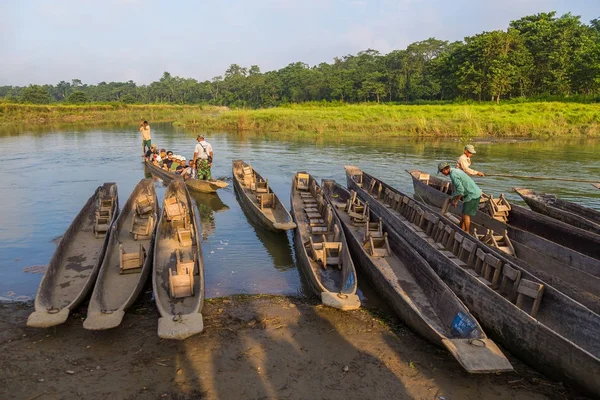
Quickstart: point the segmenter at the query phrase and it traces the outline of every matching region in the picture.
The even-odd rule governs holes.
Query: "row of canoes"
[[[320,185],[308,173],[300,172],[293,177],[290,200],[291,215],[273,192],[266,179],[241,160],[232,163],[233,185],[243,210],[252,222],[268,230],[279,232],[294,229],[294,239],[299,266],[314,292],[324,304],[344,310],[358,309],[356,264],[400,318],[425,338],[446,348],[468,372],[479,373],[511,370],[512,366],[484,330],[516,355],[547,374],[569,382],[595,394],[600,393],[600,385],[595,378],[600,373],[599,258],[588,246],[599,242],[598,235],[513,205],[506,221],[499,221],[483,213],[472,220],[475,228],[489,235],[471,236],[460,230],[453,217],[458,211],[444,206],[453,188],[441,180],[418,171],[410,171],[415,186],[415,198],[410,197],[354,167],[346,167],[348,190],[328,179]],[[162,317],[159,323],[159,336],[184,339],[202,328],[201,310],[204,291],[200,243],[193,241],[184,249],[174,220],[163,209],[154,244],[153,283],[157,305]],[[96,328],[94,319],[120,322],[124,310],[135,297],[135,284],[121,284],[120,301],[100,303],[110,295],[111,282],[123,276],[114,266],[112,275],[100,272],[84,327]],[[168,279],[186,263],[194,266],[192,274],[199,277],[188,290],[195,294],[173,299]],[[180,202],[195,223],[195,216],[183,181],[175,179],[164,198],[171,198],[176,186],[181,191]],[[36,311],[31,318],[32,322],[60,307],[40,308],[36,297]],[[117,259],[109,250],[114,240],[109,238],[103,246],[109,247],[104,258]],[[53,290],[42,290],[45,277],[38,293],[40,299]],[[131,214],[126,204],[119,219]],[[510,241],[510,245],[498,246],[500,240]],[[576,240],[582,237],[588,241],[583,245]],[[120,225],[115,222],[112,229],[117,230]]]
[[[70,312],[82,302],[93,288],[83,328],[94,330],[110,329],[119,326],[126,311],[137,298],[151,273],[155,302],[159,311],[158,334],[161,338],[183,339],[201,331],[203,327],[201,311],[204,298],[204,274],[198,221],[193,203],[183,180],[172,180],[165,192],[162,211],[159,207],[153,179],[143,179],[136,186],[120,212],[118,204],[117,184],[107,183],[97,189],[74,220],[62,238],[41,281],[35,300],[35,310],[28,318],[27,325],[33,327],[50,327],[65,323]],[[104,222],[103,217],[109,219],[104,230],[98,221]]]

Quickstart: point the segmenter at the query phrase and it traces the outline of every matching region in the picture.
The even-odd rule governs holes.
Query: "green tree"
[[[82,91],[75,91],[69,95],[67,99],[67,103],[78,104],[85,103],[89,101],[88,96]]]
[[[43,87],[39,85],[31,85],[24,89],[23,88],[22,94],[20,98],[21,102],[27,103],[38,104],[47,104],[51,102],[51,97],[49,92]]]

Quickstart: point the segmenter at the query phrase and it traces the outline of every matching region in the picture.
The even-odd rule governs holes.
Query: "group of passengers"
[[[193,169],[191,163],[188,164],[186,158],[180,155],[174,155],[172,151],[166,151],[164,148],[159,151],[157,145],[152,143],[150,150],[146,151],[145,156],[147,161],[160,168],[182,176],[187,179],[193,176]]]

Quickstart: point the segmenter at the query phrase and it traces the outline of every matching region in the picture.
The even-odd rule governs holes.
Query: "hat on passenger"
[[[152,144],[151,147],[151,148],[155,148],[158,146],[156,144]]]
[[[444,169],[451,166],[450,165],[448,162],[440,162],[438,165],[438,173],[442,171]]]
[[[476,152],[473,145],[466,145],[464,149],[465,150],[472,154],[475,154]]]
[[[197,139],[201,139],[200,138],[204,139],[205,138],[203,134],[199,134],[198,136],[197,134]]]

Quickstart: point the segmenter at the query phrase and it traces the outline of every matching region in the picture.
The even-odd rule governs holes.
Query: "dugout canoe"
[[[322,194],[321,188],[313,177],[304,172],[299,172],[294,175],[292,182],[290,203],[292,216],[296,225],[294,232],[294,240],[299,266],[306,278],[313,293],[318,296],[323,304],[343,310],[359,309],[360,301],[356,293],[357,287],[357,278],[355,268],[346,241],[342,226],[335,213]],[[326,265],[334,260],[336,265]],[[333,248],[328,252],[329,246]]]
[[[83,324],[84,328],[90,330],[101,330],[114,328],[120,325],[127,309],[135,302],[146,282],[152,267],[152,260],[154,239],[158,218],[158,201],[152,179],[142,179],[135,187],[110,230],[108,245],[89,304],[87,316]],[[134,258],[139,255],[139,261]]]
[[[598,184],[593,184],[591,185],[598,189],[600,189],[600,183],[596,183]]]
[[[35,311],[28,317],[27,326],[32,327],[45,328],[61,324],[66,321],[71,310],[79,305],[93,287],[99,268],[102,263],[107,246],[109,235],[96,235],[95,230],[95,223],[96,213],[100,211],[102,199],[111,202],[109,219],[106,225],[109,229],[119,213],[117,183],[105,183],[96,189],[94,193],[85,204],[66,231],[58,245],[49,263],[46,271],[40,283],[35,300]]]
[[[442,248],[430,235],[429,229],[423,229],[411,222],[404,215],[412,208],[399,206],[397,198],[409,197],[356,167],[347,165],[346,170],[348,188],[356,191],[362,200],[368,202],[372,210],[381,215],[385,226],[395,231],[414,247],[428,262],[441,279],[453,290],[475,316],[489,335],[513,354],[548,376],[566,382],[595,395],[600,395],[600,343],[598,336],[600,329],[600,315],[547,284],[509,260],[500,253],[485,247],[466,234],[454,223],[425,204],[412,198],[407,204],[412,204],[413,215],[418,215],[417,208],[435,217],[464,241],[475,244],[475,248],[500,260],[504,271],[514,270],[519,272],[517,278],[544,286],[537,314],[532,317],[530,304],[525,304],[526,308],[516,307],[512,287],[505,287],[503,291],[493,289],[472,273],[471,264],[467,264],[448,250]],[[373,180],[384,194],[389,193],[388,200],[368,190]],[[506,296],[507,289],[510,300]]]
[[[158,177],[168,184],[171,180],[184,181],[189,190],[200,193],[214,193],[219,189],[229,186],[229,183],[219,180],[199,180],[191,178],[184,180],[182,176],[173,173],[158,167],[146,160],[145,163],[146,168],[154,175]]]
[[[422,336],[436,345],[444,347],[451,353],[465,370],[470,373],[489,373],[512,371],[513,367],[493,341],[488,338],[477,321],[465,306],[410,244],[393,230],[383,226],[380,216],[356,197],[354,203],[366,208],[366,224],[358,224],[352,221],[348,208],[353,194],[332,180],[322,180],[321,186],[326,197],[330,203],[335,205],[334,209],[343,226],[353,259],[386,302],[405,323]],[[382,249],[380,254],[374,254],[370,246],[381,240]],[[469,328],[461,329],[459,324],[465,324]],[[386,239],[390,249],[386,249]]]
[[[506,229],[517,228],[514,232],[515,238],[519,236],[519,241],[530,247],[535,248],[546,242],[538,240],[542,238],[600,261],[600,235],[589,232],[512,203],[507,224],[492,219],[489,215],[478,211],[472,221],[485,221],[490,228],[500,232]],[[407,171],[412,176],[415,196],[436,207],[441,207],[449,194],[440,192],[441,185],[449,181],[439,177],[427,174],[418,170],[411,170]],[[561,256],[561,261],[568,262],[571,252],[562,255],[556,254],[552,256]],[[429,175],[429,179],[427,184],[418,178]],[[453,212],[459,212],[461,205],[455,209],[449,208]],[[585,259],[574,262],[577,264],[585,263]],[[528,232],[534,235],[519,234],[520,232]],[[596,276],[599,276],[596,268]]]
[[[514,190],[526,203],[533,211],[546,215],[573,226],[596,234],[600,234],[600,212],[596,210],[571,202],[563,200],[554,195],[544,193],[536,192],[532,190],[523,188],[514,188]]]
[[[154,249],[152,280],[155,302],[160,315],[158,323],[158,336],[162,338],[182,340],[203,330],[203,318],[201,313],[203,305],[205,292],[204,269],[199,232],[199,222],[196,215],[195,206],[191,199],[185,184],[180,180],[172,180],[165,192],[163,205],[157,228]],[[169,277],[183,265],[189,265],[188,270],[193,279],[190,289],[193,293],[189,296],[178,298],[171,296]],[[170,212],[171,208],[167,203],[175,199],[176,212]]]
[[[496,220],[486,213],[478,210],[476,216],[471,218],[472,229],[484,234],[488,229],[492,229],[495,235],[502,235],[506,232],[514,249],[514,256],[504,255],[510,260],[529,272],[595,312],[600,314],[600,260],[588,256],[519,228],[515,227],[511,224],[513,212],[517,206],[513,205],[509,215],[509,224]],[[419,178],[423,173],[411,171],[415,193],[415,200],[422,200],[438,211],[442,208],[445,201],[450,195],[437,189],[443,187],[445,180],[432,176],[426,182]],[[462,204],[460,201],[456,208],[449,206],[449,212],[459,217]],[[531,210],[524,210],[535,215]]]
[[[264,179],[256,170],[242,160],[232,160],[232,173],[234,186],[238,199],[242,208],[251,221],[268,230],[275,232],[281,232],[295,228],[296,224],[292,220],[291,216],[286,208],[268,184],[268,180]]]

